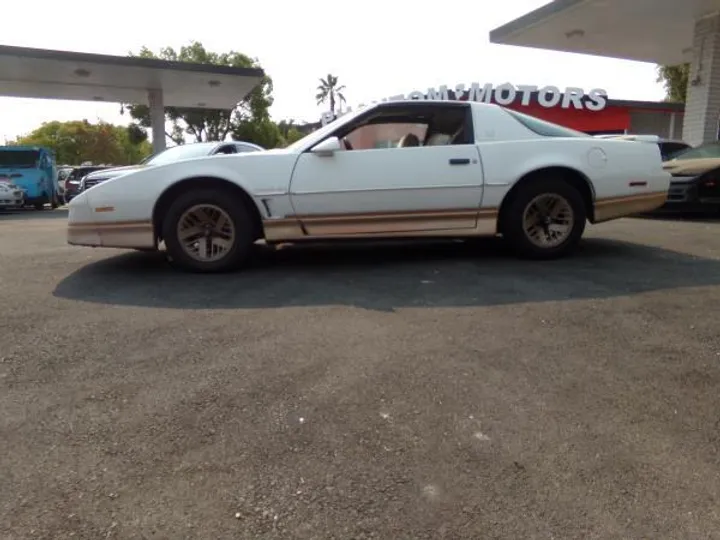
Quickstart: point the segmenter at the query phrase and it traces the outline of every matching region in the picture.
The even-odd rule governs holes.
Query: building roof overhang
[[[211,109],[232,109],[258,84],[265,75],[261,69],[232,67],[160,60],[8,46],[0,46],[0,95],[10,97],[79,100],[86,101],[149,104],[148,94],[152,90],[162,90],[164,106]]]

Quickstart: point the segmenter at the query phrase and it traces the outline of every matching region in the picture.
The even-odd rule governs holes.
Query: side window
[[[382,148],[397,148],[401,140],[418,142],[413,146],[419,146],[424,141],[428,126],[424,124],[400,123],[374,123],[359,127],[347,135],[346,139],[351,145],[353,150],[364,150]]]
[[[347,150],[365,150],[447,145],[470,144],[473,138],[470,110],[467,106],[414,105],[407,108],[401,107],[389,107],[373,118],[361,120],[359,125],[345,129],[344,133],[337,133]]]

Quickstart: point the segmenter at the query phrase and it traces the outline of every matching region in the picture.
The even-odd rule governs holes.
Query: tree
[[[65,122],[53,121],[44,123],[30,134],[20,137],[12,144],[46,146],[54,151],[57,163],[75,165],[87,161],[118,165],[135,164],[151,154],[151,147],[147,139],[147,134],[137,126],[131,127],[118,126],[103,122],[92,124],[86,120]]]
[[[267,117],[267,119],[251,121],[252,120],[242,120],[233,124],[231,133],[234,140],[248,141],[269,149],[285,146],[285,141],[276,123]]]
[[[291,144],[299,140],[305,136],[305,134],[297,128],[294,119],[288,120],[282,120],[277,124],[279,129],[286,144]]]
[[[317,88],[316,100],[318,105],[327,102],[329,102],[330,110],[334,115],[336,111],[336,103],[342,103],[347,102],[344,95],[345,85],[339,86],[338,83],[338,77],[331,74],[328,74],[326,78],[320,78],[320,84]]]
[[[232,109],[224,110],[216,110],[169,107],[165,108],[166,117],[172,127],[170,132],[165,135],[176,144],[184,144],[184,135],[191,135],[197,142],[206,141],[222,141],[240,124],[269,122],[269,108],[272,104],[272,80],[266,75],[258,86]],[[194,41],[189,45],[181,47],[178,52],[170,46],[162,49],[156,54],[144,46],[139,53],[131,56],[197,63],[249,68],[256,68],[260,67],[257,61],[241,53],[233,51],[222,53],[207,51],[200,42]],[[148,105],[129,104],[127,108],[131,115],[142,127],[149,128],[151,124]],[[251,131],[263,130],[253,127]]]
[[[666,94],[666,101],[684,103],[686,99],[690,68],[690,63],[671,66],[658,66],[658,73],[657,82],[663,82]]]

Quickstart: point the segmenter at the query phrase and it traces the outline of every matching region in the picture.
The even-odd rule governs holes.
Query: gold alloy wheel
[[[190,207],[182,214],[177,226],[177,237],[183,249],[188,256],[200,262],[214,262],[226,257],[234,244],[236,232],[232,219],[222,208],[212,204],[201,204]]]
[[[553,193],[546,193],[537,196],[530,201],[523,212],[523,229],[528,238],[535,246],[546,249],[559,246],[569,237],[574,227],[575,217],[571,204],[563,196]]]

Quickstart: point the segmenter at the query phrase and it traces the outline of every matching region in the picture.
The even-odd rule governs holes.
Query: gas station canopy
[[[261,69],[240,68],[149,59],[4,46],[0,46],[0,96],[116,102],[149,105],[148,90],[162,90],[165,106],[192,107],[219,109],[233,109],[260,81],[264,74]]]
[[[512,45],[610,57],[669,65],[674,65],[692,61],[694,32],[697,21],[720,10],[720,0],[555,0],[531,12],[492,31],[489,38],[492,43]]]
[[[494,43],[639,61],[667,65],[689,64],[690,68],[683,126],[683,139],[694,145],[718,140],[720,136],[720,0],[555,0],[490,32],[490,41]]]
[[[260,82],[265,73],[261,69],[243,68],[139,58],[6,46],[0,46],[0,96],[141,104],[150,106],[153,126],[153,145],[157,151],[165,147],[164,122],[164,107],[176,107],[214,109],[232,109]]]

